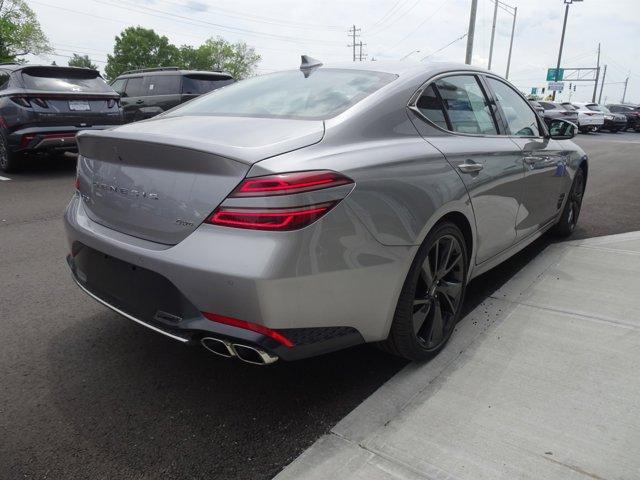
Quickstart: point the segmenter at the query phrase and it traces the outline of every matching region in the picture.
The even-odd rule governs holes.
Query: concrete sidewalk
[[[640,479],[640,232],[552,245],[461,321],[449,345],[432,361],[423,365],[410,364],[365,401],[275,478],[314,480],[467,479],[471,480],[522,479]]]

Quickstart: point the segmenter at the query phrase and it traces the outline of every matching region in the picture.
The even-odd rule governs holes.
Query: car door
[[[475,217],[477,237],[476,262],[480,263],[491,258],[513,245],[516,239],[515,223],[520,201],[521,183],[524,173],[521,151],[504,133],[494,114],[492,106],[477,75],[465,73],[444,75],[434,80],[424,89],[413,108],[441,131],[438,135],[427,135],[426,140],[441,151],[459,174],[468,191]]]
[[[139,119],[139,109],[144,106],[144,91],[143,89],[144,79],[141,75],[136,77],[129,77],[124,88],[124,95],[121,95],[121,103],[123,110],[125,124]]]
[[[488,75],[484,77],[492,96],[498,107],[498,111],[507,129],[507,135],[522,151],[522,162],[525,173],[521,185],[522,189],[521,204],[517,214],[516,229],[518,240],[538,231],[555,218],[561,207],[568,177],[566,167],[569,156],[561,143],[549,138],[545,128],[539,121],[529,104],[521,94],[501,79]]]

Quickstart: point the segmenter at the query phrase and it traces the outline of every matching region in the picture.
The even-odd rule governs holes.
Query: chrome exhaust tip
[[[261,349],[252,346],[230,342],[226,340],[213,337],[203,337],[200,342],[204,348],[217,355],[226,358],[236,357],[243,362],[255,365],[267,365],[275,363],[280,357],[271,354]]]
[[[224,340],[212,337],[203,337],[200,342],[204,348],[213,353],[217,355],[221,356],[225,358],[231,358],[235,356],[235,353],[230,343]]]
[[[233,343],[232,347],[237,357],[244,362],[256,365],[267,365],[275,363],[280,358],[265,351],[251,346]]]

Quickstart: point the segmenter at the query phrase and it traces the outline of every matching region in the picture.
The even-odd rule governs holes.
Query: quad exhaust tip
[[[205,337],[201,339],[201,343],[206,349],[215,354],[227,358],[231,358],[235,357],[246,363],[257,365],[268,365],[276,362],[280,358],[261,349],[248,345],[230,342],[223,339],[212,337]]]

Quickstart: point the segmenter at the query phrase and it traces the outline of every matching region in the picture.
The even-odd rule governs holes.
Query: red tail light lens
[[[218,207],[205,222],[216,225],[258,230],[287,231],[302,228],[314,222],[330,210],[337,202],[327,202],[327,203],[287,209],[249,208]]]
[[[353,180],[336,172],[328,171],[308,171],[304,172],[296,172],[271,175],[260,177],[247,178],[231,193],[230,197],[267,196],[293,194],[339,186],[353,183]]]
[[[80,190],[80,180],[78,176],[76,176],[74,184],[75,190],[79,192]]]
[[[212,313],[202,312],[203,316],[209,320],[220,323],[256,332],[268,337],[289,348],[294,346],[294,343],[286,337],[280,333],[264,326],[241,320]]]

